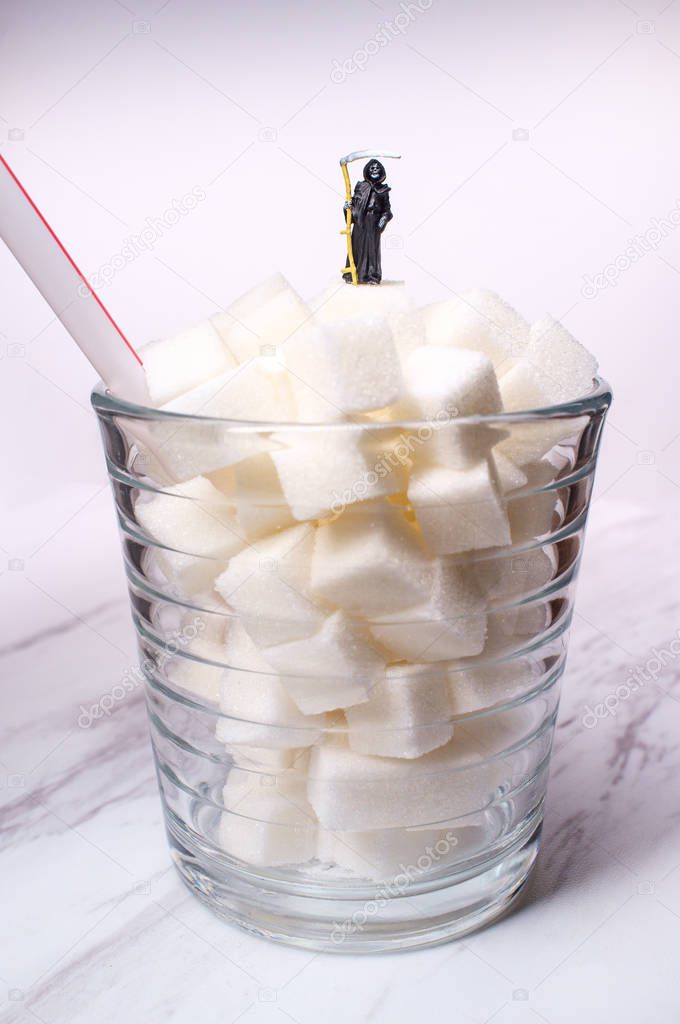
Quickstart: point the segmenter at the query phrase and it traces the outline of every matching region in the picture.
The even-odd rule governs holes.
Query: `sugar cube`
[[[539,408],[574,400],[586,395],[591,389],[597,370],[597,361],[560,323],[549,315],[532,325],[529,342],[521,360],[501,377],[500,386],[504,407],[508,412]]]
[[[201,701],[218,704],[225,659],[225,639],[231,628],[231,621],[228,610],[220,599],[211,594],[198,594],[193,597],[196,607],[186,610],[176,605],[157,606],[159,612],[168,611],[179,612],[179,618],[171,624],[166,616],[166,628],[161,630],[176,653],[163,660],[161,671],[169,682],[186,690]]]
[[[263,350],[274,349],[284,344],[311,316],[311,311],[282,275],[277,273],[240,297],[222,313],[213,318],[213,322],[227,346],[238,362],[242,363],[262,354]]]
[[[236,508],[239,523],[248,541],[255,540],[296,524],[285,500],[273,462],[267,453],[261,453],[241,461],[233,466],[209,475],[215,486],[228,496]]]
[[[528,644],[536,641],[552,623],[552,613],[550,599],[546,597],[540,601],[497,609],[489,608],[487,639],[484,653],[495,658],[505,657],[526,648]]]
[[[302,520],[324,518],[331,510],[336,511],[352,503],[397,493],[403,489],[406,479],[405,466],[389,457],[389,442],[385,441],[383,448],[362,436],[362,429],[348,425],[295,432],[278,432],[274,438],[282,447],[271,454],[285,497],[295,519]]]
[[[362,878],[377,879],[403,880],[405,884],[415,880],[431,867],[442,867],[462,858],[465,854],[461,852],[461,836],[473,829],[453,828],[438,829],[401,828],[375,829],[362,832],[320,831],[317,857],[323,862],[331,863]]]
[[[390,405],[399,398],[402,385],[400,365],[389,325],[385,318],[373,316],[346,320],[320,328],[303,328],[289,339],[283,351],[283,360],[289,370],[299,416],[302,421],[322,422]]]
[[[210,587],[212,581],[224,567],[230,557],[244,547],[245,541],[232,504],[205,478],[200,476],[186,482],[168,487],[165,491],[152,493],[148,501],[146,491],[135,504],[135,517],[144,530],[159,546],[155,551],[158,561],[169,579],[177,583],[185,594],[192,594]]]
[[[408,489],[408,499],[416,515],[428,547],[437,554],[451,554],[463,551],[510,544],[510,527],[497,484],[486,460],[469,469],[456,471],[438,466],[419,466],[413,472]]]
[[[142,349],[143,364],[150,398],[153,405],[160,406],[209,379],[233,369],[236,363],[210,322],[205,321],[169,338],[152,342]]]
[[[526,473],[509,458],[501,452],[494,452],[491,457],[500,491],[503,496],[524,487],[528,481]]]
[[[464,715],[494,708],[508,702],[520,699],[531,691],[540,682],[541,674],[536,663],[527,658],[515,658],[486,665],[466,667],[449,667],[450,691],[453,708],[456,715]]]
[[[341,612],[335,612],[327,618],[318,632],[303,639],[267,648],[264,652],[265,659],[280,673],[281,682],[302,712],[307,715],[348,707],[367,700],[370,692],[385,666],[384,658],[371,642],[365,631]]]
[[[526,348],[529,340],[529,326],[516,310],[493,292],[474,288],[452,299],[426,307],[424,311],[428,345],[449,345],[484,353],[492,362],[497,372],[507,370]]]
[[[243,745],[271,749],[289,749],[310,746],[320,738],[323,721],[323,716],[306,716],[301,713],[269,666],[264,663],[264,670],[233,668],[225,670],[221,685],[220,708],[223,716],[218,719],[216,733],[218,740],[229,745]]]
[[[586,416],[557,419],[547,419],[539,417],[507,425],[509,436],[501,441],[495,454],[499,452],[510,459],[518,466],[524,470],[526,466],[539,460],[559,444],[571,444],[573,439],[578,437],[588,423]],[[550,453],[553,458],[555,453]]]
[[[333,521],[317,528],[311,568],[311,590],[328,602],[365,617],[407,608],[425,600],[430,590],[432,571],[417,531],[407,520],[402,509],[382,501],[371,501],[349,506],[343,514]]]
[[[265,748],[237,745],[231,746],[227,744],[226,748],[236,766],[255,772],[265,772],[269,770],[277,774],[296,765],[296,761],[303,752],[295,749],[287,749]]]
[[[276,534],[253,542],[229,562],[228,568],[216,580],[215,587],[226,603],[240,615],[243,625],[258,647],[268,647],[309,636],[320,628],[325,619],[325,612],[313,603],[309,595],[309,572],[314,540],[314,528],[307,524],[301,524]]]
[[[503,766],[495,761],[488,761],[489,747],[483,724],[466,724],[448,744],[413,760],[356,754],[341,737],[326,740],[312,748],[308,774],[308,799],[323,827],[332,830],[348,831],[438,824],[480,810],[490,802],[504,775]]]
[[[266,422],[277,421],[286,423],[294,419],[294,407],[289,377],[278,361],[265,356],[256,357],[226,373],[211,379],[163,406],[164,411],[200,416],[217,417],[232,420]]]
[[[437,558],[433,564],[432,588],[428,596],[422,603],[400,612],[382,616],[369,622],[372,635],[397,659],[404,659],[413,662],[433,662],[476,655],[483,649],[486,627],[486,615],[481,597],[465,569]]]
[[[478,561],[473,568],[476,581],[481,591],[488,600],[498,604],[523,598],[546,585],[554,577],[557,566],[557,559],[553,544],[547,546],[516,551],[511,549],[496,556]]]
[[[220,691],[220,710],[222,714],[218,720],[216,730],[218,739],[227,744],[268,749],[290,749],[310,746],[319,739],[324,722],[323,716],[304,716],[293,702],[274,671],[250,638],[240,621],[236,620],[230,630],[225,643],[223,658],[227,666],[222,675]]]
[[[514,544],[523,543],[548,534],[556,526],[559,515],[558,505],[559,501],[559,490],[552,486],[558,471],[546,460],[538,462],[525,464],[523,470],[527,481],[524,489],[513,495],[508,496],[506,505]]]
[[[229,630],[224,647],[223,659],[226,666],[221,679],[219,705],[221,714],[216,727],[217,738],[227,744],[252,746],[265,749],[288,750],[309,746],[320,738],[324,720],[323,716],[303,716],[282,685],[278,675],[273,671],[238,619]]]
[[[500,412],[502,408],[498,384],[491,361],[483,353],[447,347],[430,345],[417,348],[404,362],[404,411],[418,417],[432,419],[494,414]]]
[[[376,683],[366,703],[347,708],[346,715],[350,748],[356,753],[399,758],[416,758],[448,742],[453,734],[453,727],[450,721],[452,710],[449,688],[449,679],[445,669],[426,664],[401,664],[387,666],[384,677]]]
[[[172,474],[180,480],[228,467],[250,456],[276,447],[268,422],[289,422],[296,417],[288,374],[277,361],[263,356],[202,384],[163,405],[161,411],[170,414],[150,426],[154,454],[159,455]],[[256,423],[264,424],[258,430]]]
[[[296,779],[289,779],[284,772],[271,779],[276,784],[268,786],[261,784],[270,777],[255,775],[251,784],[244,784],[243,778],[230,774],[223,791],[224,812],[220,821],[219,840],[222,848],[236,859],[249,865],[268,866],[303,863],[313,858],[316,853],[316,818],[305,797],[302,784]]]
[[[344,282],[333,282],[310,304],[314,312],[315,319],[321,323],[335,322],[350,318],[368,316],[388,316],[411,310],[413,306],[403,282],[385,281],[378,287],[368,285],[355,287]]]
[[[149,439],[146,451],[153,449],[153,467],[153,479],[162,482],[184,481],[199,475],[207,475],[234,464],[255,454],[269,451],[276,447],[276,442],[271,440],[271,428],[235,430],[232,422],[213,419],[201,419],[188,415],[177,415],[149,423]],[[162,458],[163,475],[156,475]]]
[[[438,420],[418,427],[416,432],[417,442],[414,446],[412,457],[414,465],[428,464],[441,466],[455,470],[466,470],[488,457],[492,449],[508,436],[508,432],[498,426],[485,423],[459,423],[455,421]],[[408,429],[408,435],[412,437],[412,430]]]
[[[412,352],[426,344],[426,335],[425,318],[421,309],[407,309],[387,314],[387,320],[391,330],[395,347],[402,364]]]

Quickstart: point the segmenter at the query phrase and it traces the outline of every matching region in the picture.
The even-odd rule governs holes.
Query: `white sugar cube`
[[[365,701],[384,668],[384,658],[373,645],[363,629],[339,611],[327,618],[320,630],[313,635],[297,641],[267,648],[264,654],[267,661],[280,673],[281,682],[302,712],[307,715],[348,707]]]
[[[586,395],[592,388],[593,380],[597,372],[597,360],[560,323],[549,315],[532,326],[528,345],[522,359],[501,378],[500,385],[505,411],[517,411],[539,408],[574,400]]]
[[[324,722],[323,716],[304,716],[293,702],[281,683],[278,676],[255,645],[239,620],[235,620],[226,639],[223,656],[226,667],[222,676],[220,690],[220,710],[223,716],[218,719],[216,730],[217,738],[226,744],[260,748],[288,750],[310,746],[319,739]]]
[[[578,441],[578,437],[588,423],[586,416],[557,419],[538,418],[508,425],[509,437],[500,443],[498,451],[509,458],[522,469],[539,460],[559,444],[567,444],[571,446]]]
[[[312,720],[311,724],[304,724],[305,717],[300,713],[281,685],[271,678],[248,679],[243,674],[239,684],[229,683],[230,693],[222,688],[221,709],[231,717],[219,719],[216,729],[217,740],[230,747],[243,745],[260,749],[289,750],[294,744],[299,748],[310,746],[320,738],[319,728],[314,729],[314,722],[323,716],[307,716]],[[249,721],[247,715],[271,715],[271,722]],[[288,713],[292,707],[302,723],[297,725],[293,715]]]
[[[437,554],[451,554],[463,551],[510,544],[510,526],[497,485],[487,462],[483,461],[468,470],[455,470],[434,466],[418,466],[412,474],[408,490],[408,499],[416,515],[428,547]]]
[[[448,744],[413,760],[369,756],[354,753],[342,738],[328,739],[312,748],[309,767],[308,798],[323,827],[333,830],[348,831],[438,824],[480,810],[490,802],[504,775],[504,767],[496,761],[484,761],[490,754],[484,724],[465,723]]]
[[[200,416],[216,417],[234,420],[266,422],[290,422],[295,418],[293,401],[288,374],[276,360],[264,356],[254,358],[227,373],[206,382],[163,406],[164,411]]]
[[[432,570],[416,529],[406,520],[403,510],[386,502],[367,502],[357,505],[352,505],[336,520],[317,529],[311,569],[311,590],[327,602],[366,617],[407,608],[425,600],[430,590]]]
[[[202,702],[217,705],[224,668],[224,648],[225,638],[230,628],[229,612],[222,602],[214,596],[201,594],[192,598],[200,607],[182,613],[177,628],[163,631],[175,653],[162,663],[161,670],[170,683],[187,691]],[[172,610],[179,610],[177,605]]]
[[[466,470],[488,457],[492,449],[508,436],[508,432],[498,426],[481,423],[460,423],[441,420],[417,428],[415,435],[418,440],[413,447],[412,460],[415,466],[423,464],[436,465],[456,470]],[[414,436],[413,431],[407,430],[405,435]]]
[[[278,676],[255,645],[239,620],[235,620],[227,635],[223,657],[226,667],[223,673],[220,690],[220,710],[224,716],[218,720],[216,730],[218,739],[229,745],[243,745],[268,749],[289,749],[310,746],[319,739],[324,722],[323,716],[303,716],[281,684]]]
[[[486,629],[486,616],[482,600],[465,569],[448,563],[441,558],[434,561],[431,592],[422,603],[400,612],[380,616],[379,620],[371,620],[369,624],[372,635],[396,658],[415,662],[433,662],[476,655],[483,649]]]
[[[387,667],[383,678],[375,685],[368,702],[346,709],[349,745],[353,752],[388,757],[415,758],[447,743],[453,735],[453,726],[449,720],[452,714],[448,675],[445,670],[425,664],[396,664]]]
[[[503,496],[524,487],[528,481],[526,473],[509,458],[501,452],[494,452],[491,457],[500,491]]]
[[[362,878],[375,879],[388,879],[401,878],[406,872],[406,878],[415,879],[428,868],[424,866],[442,867],[466,856],[461,851],[461,836],[473,829],[423,829],[392,828],[388,829],[374,829],[362,832],[332,832],[321,829],[319,836],[318,858],[323,862],[331,863]]]
[[[406,477],[405,466],[387,457],[388,442],[372,444],[371,440],[363,437],[361,428],[341,427],[277,433],[274,438],[283,448],[271,453],[285,497],[294,517],[298,520],[324,518],[331,510],[337,511],[352,503],[397,493],[404,488]]]
[[[202,639],[198,639],[191,642],[184,651],[167,665],[165,670],[168,680],[174,685],[186,690],[201,701],[216,705],[219,699],[223,668],[215,662],[223,659],[223,653],[213,644]]]
[[[551,624],[552,616],[549,599],[545,598],[538,602],[519,605],[504,609],[489,608],[487,639],[484,654],[498,658],[525,648],[529,642],[534,643]]]
[[[153,405],[160,406],[213,377],[224,373],[235,367],[236,363],[210,322],[206,321],[169,338],[152,342],[144,347],[141,354],[150,398]]]
[[[404,362],[404,411],[414,416],[432,419],[494,414],[500,412],[502,408],[498,385],[491,361],[483,353],[441,346],[428,346],[417,348]]]
[[[191,605],[185,605],[173,602],[155,603],[151,606],[151,617],[153,625],[163,639],[176,642],[179,649],[183,648],[185,644],[196,639],[202,639],[214,644],[221,652],[231,623],[231,616],[228,608],[218,596],[211,592],[206,591],[192,595]]]
[[[298,780],[289,780],[284,772],[270,779],[275,785],[264,785],[268,777],[254,774],[251,784],[244,783],[243,775],[232,778],[231,772],[223,791],[225,811],[221,817],[219,839],[222,848],[233,857],[249,865],[268,866],[304,863],[316,855],[317,822],[314,814],[304,795],[303,787]]]
[[[387,316],[411,310],[413,305],[402,282],[384,280],[379,287],[367,285],[354,286],[342,281],[333,282],[310,304],[314,312],[314,317],[318,322],[327,323],[356,317],[375,316]]]
[[[529,325],[517,311],[493,292],[475,289],[455,298],[429,306],[424,310],[428,345],[447,345],[482,352],[490,359],[499,374],[508,369],[523,352],[529,341]]]
[[[399,399],[402,385],[400,365],[388,321],[383,317],[366,317],[359,319],[350,319],[320,328],[302,328],[286,342],[282,357],[291,374],[291,382],[300,419],[307,422],[324,422],[390,405]]]
[[[387,320],[391,330],[395,347],[402,363],[412,352],[426,344],[426,333],[425,318],[421,309],[408,309],[387,314]]]
[[[166,470],[163,476],[158,477],[154,467],[154,479],[168,482],[185,481],[200,475],[207,475],[234,464],[255,454],[269,451],[277,445],[271,439],[271,428],[240,430],[235,431],[230,421],[196,419],[188,415],[168,417],[149,424],[150,444],[161,459]]]
[[[283,749],[265,748],[237,745],[231,746],[227,744],[226,748],[236,766],[248,770],[261,772],[268,769],[277,774],[295,766],[297,760],[303,752],[295,749]]]
[[[244,547],[245,541],[233,507],[229,501],[204,477],[197,477],[186,482],[169,487],[164,491],[153,494],[149,500],[138,500],[135,506],[135,517],[147,534],[160,546],[153,552],[166,575],[186,594],[192,594],[210,587],[214,579],[222,570],[230,557]]]
[[[542,547],[516,551],[510,550],[503,554],[480,561],[474,566],[475,578],[481,591],[489,601],[500,604],[524,597],[543,587],[554,577],[557,565],[556,553],[552,544]]]
[[[336,422],[343,418],[344,412],[340,405],[341,396],[337,381],[339,362],[333,337],[327,329],[312,320],[302,325],[277,352],[279,363],[287,369],[296,412],[296,421],[307,424]]]
[[[213,318],[213,322],[227,346],[239,363],[245,362],[285,343],[311,317],[311,311],[282,275],[277,273],[243,295],[228,307],[226,311]]]
[[[270,450],[276,446],[268,422],[289,422],[296,417],[288,375],[276,360],[262,356],[194,388],[163,406],[161,412],[172,414],[150,426],[155,451],[163,460],[176,479],[183,480],[230,466],[252,455]],[[260,428],[239,426],[239,421],[256,421],[264,425]]]
[[[529,693],[540,681],[541,674],[537,664],[526,658],[507,660],[485,666],[449,669],[450,693],[453,708],[456,715],[463,715],[494,708],[518,699]]]
[[[309,636],[320,628],[325,619],[325,612],[313,603],[309,595],[309,575],[314,539],[314,528],[305,523],[254,542],[231,560],[228,567],[216,580],[215,587],[226,603],[240,615],[243,625],[258,647],[268,647]]]
[[[541,386],[540,370],[525,358],[500,378],[499,386],[505,411],[527,411],[545,407],[551,405],[550,400]]]
[[[545,535],[556,527],[559,516],[559,490],[549,485],[554,484],[558,471],[547,461],[526,464],[523,469],[527,480],[525,487],[517,495],[509,495],[507,499],[507,509],[514,544],[523,543]]]
[[[239,523],[247,539],[254,540],[294,525],[295,521],[285,500],[273,462],[266,452],[241,461],[234,466],[210,475],[216,486],[232,500],[237,510]]]

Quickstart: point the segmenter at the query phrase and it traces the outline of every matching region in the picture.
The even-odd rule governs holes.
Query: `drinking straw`
[[[123,332],[89,284],[73,259],[4,158],[0,154],[0,236],[93,366],[109,390],[121,399],[149,405],[149,398],[141,359]]]

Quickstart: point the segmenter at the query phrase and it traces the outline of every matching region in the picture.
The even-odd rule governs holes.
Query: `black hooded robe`
[[[379,183],[367,179],[368,163],[364,171],[364,180],[357,182],[352,201],[352,248],[359,284],[379,284],[382,278],[381,257],[381,236],[382,230],[379,226],[380,218],[385,216],[385,224],[394,217],[391,211],[389,196],[390,188],[384,183],[385,171]],[[345,281],[351,281],[351,275],[344,274]]]

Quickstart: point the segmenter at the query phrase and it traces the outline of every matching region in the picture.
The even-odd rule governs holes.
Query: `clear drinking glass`
[[[99,388],[93,394],[113,490],[146,689],[151,735],[172,858],[186,885],[216,913],[248,930],[298,946],[335,951],[377,951],[435,944],[467,932],[502,914],[524,885],[537,856],[552,741],[577,576],[601,432],[612,394],[599,379],[584,399],[542,410],[462,419],[396,423],[373,420],[320,426],[234,421],[166,413],[120,402]],[[373,536],[393,520],[416,535],[424,556],[395,565],[384,559],[388,613],[376,609],[370,578],[344,592],[337,579],[320,581],[310,609],[311,542],[304,521],[324,526],[344,519],[349,529]],[[482,474],[491,473],[497,503],[473,491],[461,498],[459,451],[477,451]],[[366,569],[360,550],[330,547],[325,572],[356,581]],[[403,490],[403,465],[431,460],[445,466],[417,492]],[[424,585],[432,599],[409,608],[389,606],[411,584]],[[259,537],[294,539],[279,550]],[[444,546],[435,576],[426,560]],[[290,486],[283,499],[278,477]]]

